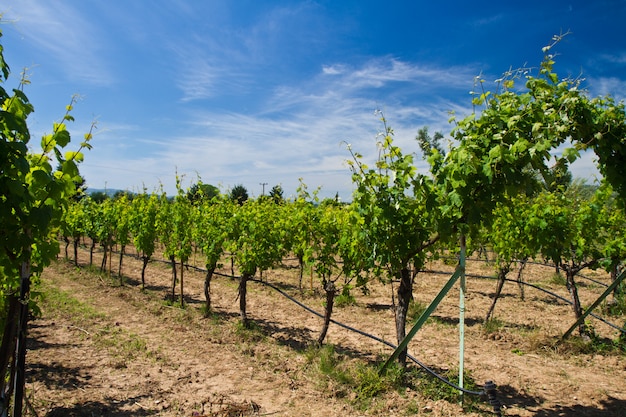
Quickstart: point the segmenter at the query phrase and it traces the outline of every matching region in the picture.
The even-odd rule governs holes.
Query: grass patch
[[[566,278],[563,274],[559,273],[554,273],[550,278],[549,282],[554,285],[559,286],[566,286],[567,280],[566,282]]]
[[[394,363],[383,374],[379,373],[379,367],[374,364],[370,364],[355,360],[349,360],[343,355],[337,352],[332,344],[319,347],[310,347],[305,353],[306,362],[309,366],[312,376],[317,379],[319,389],[331,395],[339,398],[346,397],[354,407],[360,410],[372,410],[383,404],[385,396],[395,391],[403,395],[406,388],[410,388],[421,396],[434,401],[443,400],[453,403],[459,401],[459,393],[457,389],[446,384],[419,368],[403,368]],[[464,401],[464,410],[469,411],[480,410],[480,406],[484,405],[482,400],[478,396],[466,395]],[[473,391],[481,391],[482,387],[477,385],[470,373],[466,371],[464,378],[464,388]],[[446,379],[456,384],[459,378],[458,370],[453,369],[444,371],[440,374]],[[416,401],[413,405],[416,410],[420,408]]]
[[[615,317],[626,315],[626,292],[619,292],[615,297],[610,300],[605,300],[602,306],[602,312],[610,316]]]
[[[109,319],[107,315],[98,311],[92,306],[77,299],[67,292],[47,284],[45,281],[40,284],[39,289],[41,293],[42,306],[49,316],[61,317],[92,340],[96,345],[105,349],[114,357],[116,367],[126,367],[128,362],[140,357],[154,358],[158,355],[148,349],[146,341],[139,336],[123,329],[117,324],[105,323]]]
[[[412,300],[409,304],[408,312],[407,313],[407,317],[411,322],[415,323],[424,312],[428,306],[426,304],[416,300]]]
[[[393,366],[383,375],[379,374],[378,367],[358,361],[350,361],[336,351],[333,345],[325,345],[321,347],[313,346],[305,351],[305,357],[307,362],[311,367],[313,375],[317,380],[317,385],[324,391],[336,397],[347,397],[355,408],[362,410],[368,409],[377,398],[393,390],[398,390],[404,386],[404,370],[398,366]]]
[[[571,336],[565,340],[561,340],[555,345],[559,353],[574,355],[587,354],[594,354],[598,353],[603,354],[615,354],[622,355],[626,353],[626,337],[619,337],[614,340],[607,338],[598,337],[598,336],[594,334],[590,337]]]
[[[266,337],[261,328],[257,323],[252,320],[248,320],[245,326],[239,319],[235,325],[235,334],[241,341],[246,342],[259,342],[265,340]]]
[[[537,331],[527,332],[527,334],[524,339],[525,343],[524,350],[514,348],[511,352],[520,355],[530,352],[542,354],[556,355],[560,357],[574,357],[580,355],[594,354],[613,355],[622,355],[626,354],[626,337],[618,337],[615,339],[601,337],[592,332],[590,337],[589,335],[582,337],[576,333],[564,340],[559,336],[549,336]]]
[[[425,303],[421,302],[417,300],[410,301],[409,306],[407,313],[407,322],[413,324],[417,322],[417,321],[426,310],[429,305]],[[425,323],[430,323],[428,322],[436,323],[440,325],[455,327],[455,325],[447,323],[439,318],[431,314],[428,318]]]
[[[357,398],[363,401],[367,401],[386,392],[393,390],[398,390],[404,387],[405,379],[404,381],[405,371],[399,365],[393,364],[382,376],[379,372],[378,368],[371,365],[359,364],[356,368],[356,377],[357,387],[356,385]]]
[[[484,321],[483,328],[484,331],[487,335],[497,333],[504,329],[505,325],[505,323],[501,320],[497,318],[491,318],[491,319],[485,322]]]
[[[458,401],[460,397],[459,392],[457,389],[443,382],[424,371],[416,368],[410,372],[407,378],[413,389],[428,399],[435,401],[444,400],[452,403]],[[475,411],[480,403],[482,404],[480,397],[473,395],[464,395],[463,407],[465,411]],[[469,371],[464,371],[464,388],[473,391],[481,391],[482,387],[477,384]],[[440,375],[449,381],[457,384],[459,380],[459,374],[458,369],[450,369],[441,372]]]
[[[353,306],[357,304],[355,297],[351,293],[352,285],[344,285],[340,294],[336,296],[334,301],[334,305],[339,308],[349,306]]]
[[[145,340],[132,332],[128,332],[116,325],[106,325],[98,330],[93,337],[94,342],[100,346],[105,347],[110,354],[114,357],[115,363],[115,367],[122,368],[127,367],[128,363],[136,359],[144,357],[147,358],[156,358],[155,353],[149,350]]]
[[[42,308],[49,314],[70,318],[75,325],[79,325],[92,322],[106,318],[106,315],[98,311],[91,306],[81,302],[68,293],[50,285],[43,281],[39,285],[38,291],[40,292]]]
[[[318,369],[322,375],[330,377],[338,382],[342,384],[353,384],[353,379],[352,377],[343,364],[343,360],[341,356],[337,354],[333,345],[326,345],[313,352],[317,357],[317,363]]]

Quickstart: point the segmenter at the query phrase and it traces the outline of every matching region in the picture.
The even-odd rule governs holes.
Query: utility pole
[[[269,184],[267,182],[263,182],[258,184],[262,185],[262,196],[264,196],[265,185]]]

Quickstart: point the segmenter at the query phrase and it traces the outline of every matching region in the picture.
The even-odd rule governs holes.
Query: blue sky
[[[80,94],[70,129],[77,142],[96,119],[98,129],[81,170],[91,188],[157,189],[161,183],[170,194],[174,192],[175,172],[184,177],[186,187],[198,180],[219,186],[224,192],[242,183],[254,197],[280,183],[287,197],[294,194],[300,177],[311,190],[321,186],[321,197],[338,195],[349,201],[352,190],[346,142],[370,161],[376,156],[376,134],[382,127],[374,110],[382,109],[405,153],[415,152],[418,166],[425,169],[414,138],[419,127],[449,133],[449,110],[463,117],[471,112],[470,90],[479,73],[489,84],[509,68],[536,67],[542,58],[541,50],[556,33],[571,32],[557,47],[557,72],[563,76],[583,77],[590,96],[610,94],[619,99],[626,99],[626,0],[494,2],[445,2],[344,0],[340,1],[180,0],[89,0],[8,0],[1,3],[4,55],[12,69],[12,83],[18,83],[20,71],[26,67],[32,84],[25,90],[36,110],[30,120],[31,133],[38,136],[51,130],[52,121],[58,121],[73,94]],[[574,175],[594,180],[593,156],[587,155],[574,166]]]

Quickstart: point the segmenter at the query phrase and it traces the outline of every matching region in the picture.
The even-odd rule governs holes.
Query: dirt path
[[[400,394],[392,392],[373,402],[366,410],[352,407],[353,396],[312,371],[306,348],[316,337],[322,321],[268,288],[250,282],[248,310],[258,330],[242,333],[237,324],[236,281],[221,277],[214,279],[212,288],[213,316],[206,319],[201,316],[203,273],[185,270],[185,291],[188,307],[184,310],[163,301],[169,290],[171,271],[167,265],[152,262],[148,268],[147,291],[141,292],[137,284],[141,266],[139,261],[126,256],[124,270],[128,283],[123,287],[113,286],[113,282],[61,261],[44,272],[43,282],[70,295],[89,309],[89,320],[76,320],[79,315],[47,311],[32,323],[28,356],[28,393],[38,416],[140,416],[145,415],[178,416],[206,415],[215,416],[261,415],[306,416],[408,415],[453,416],[463,413],[456,404],[430,400],[410,389]],[[570,308],[538,292],[528,292],[526,302],[520,301],[516,287],[508,285],[495,313],[502,326],[488,334],[481,325],[495,284],[486,280],[469,280],[467,305],[466,368],[477,384],[493,379],[499,386],[499,394],[507,416],[626,416],[626,358],[615,353],[599,354],[567,353],[549,343],[572,323]],[[458,366],[458,293],[451,293],[411,344],[410,353],[441,372]],[[367,296],[355,293],[358,305],[337,309],[334,319],[394,342],[390,287],[375,284]],[[346,360],[379,360],[391,350],[361,336],[332,325],[327,339]],[[282,269],[267,272],[263,278],[282,286],[320,312],[322,297],[298,295],[296,270]],[[427,304],[441,287],[447,276],[420,274],[414,290],[415,298]],[[595,328],[602,336],[615,338],[615,332],[598,323]],[[602,290],[591,286],[584,302],[588,303]],[[88,265],[88,253],[81,250],[79,264]],[[537,271],[527,274],[527,279],[546,280]],[[479,265],[476,272],[493,273]]]

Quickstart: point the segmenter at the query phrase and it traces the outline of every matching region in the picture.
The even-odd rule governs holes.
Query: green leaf
[[[62,170],[63,174],[69,175],[71,179],[72,178],[79,176],[79,172],[78,168],[74,159],[68,158],[62,165]]]
[[[68,131],[64,129],[57,131],[54,135],[54,140],[58,145],[59,146],[63,148],[64,147],[69,143],[71,139],[70,135]]]
[[[35,183],[37,183],[39,186],[43,188],[49,181],[50,183],[51,178],[47,172],[43,170],[39,169],[36,169],[31,172],[32,177]]]
[[[84,156],[82,152],[73,151],[69,151],[65,153],[65,160],[68,161],[72,161],[81,162],[84,160]]]
[[[578,150],[574,148],[566,148],[563,152],[563,157],[566,158],[569,163],[573,163],[576,159],[578,159],[580,155]]]
[[[43,136],[41,142],[41,146],[43,153],[47,153],[52,151],[56,145],[56,143],[54,139],[52,134],[48,134]]]

